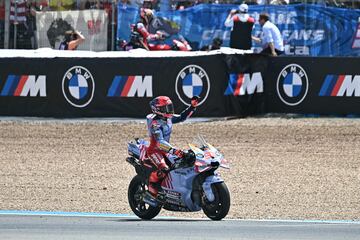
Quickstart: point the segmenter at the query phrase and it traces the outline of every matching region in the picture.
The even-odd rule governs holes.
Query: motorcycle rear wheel
[[[225,183],[221,182],[222,183],[215,183],[211,185],[213,192],[215,196],[215,200],[209,203],[206,199],[202,207],[204,212],[206,216],[213,220],[220,220],[225,217],[228,213],[230,208],[230,195],[227,187]]]
[[[128,201],[131,208],[135,215],[136,215],[142,219],[149,220],[153,218],[158,215],[161,210],[161,207],[153,207],[144,202],[143,203],[142,197],[146,190],[146,185],[142,178],[140,176],[136,175],[131,181],[128,188]]]

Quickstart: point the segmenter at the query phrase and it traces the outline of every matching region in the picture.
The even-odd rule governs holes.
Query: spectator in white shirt
[[[268,13],[262,13],[259,17],[259,22],[262,27],[262,33],[260,38],[252,36],[252,39],[257,42],[262,44],[263,45],[263,49],[261,53],[269,55],[276,56],[280,55],[284,53],[284,48],[283,39],[280,30],[274,24],[270,22]]]

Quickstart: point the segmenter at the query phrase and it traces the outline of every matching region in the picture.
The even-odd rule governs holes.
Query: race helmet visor
[[[172,103],[170,104],[166,104],[168,105],[158,107],[160,112],[168,114],[174,114],[174,108]]]

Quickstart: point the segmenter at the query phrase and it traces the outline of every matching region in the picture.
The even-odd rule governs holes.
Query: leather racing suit
[[[150,137],[150,144],[146,152],[146,156],[157,169],[150,174],[149,181],[149,191],[153,196],[157,196],[158,191],[161,189],[160,186],[162,181],[166,176],[169,168],[166,162],[167,157],[166,156],[169,152],[173,153],[177,150],[169,143],[172,130],[172,125],[184,121],[192,115],[196,108],[192,106],[190,106],[179,114],[181,115],[174,115],[170,118],[164,118],[161,116],[154,114],[149,114],[147,117],[147,123],[148,133]]]

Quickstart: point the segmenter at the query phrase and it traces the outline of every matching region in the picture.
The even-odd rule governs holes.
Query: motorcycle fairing
[[[224,182],[224,181],[219,175],[215,173],[215,175],[208,176],[203,183],[202,186],[207,199],[209,202],[213,202],[215,199],[215,197],[213,191],[211,187],[211,185],[215,183]]]

